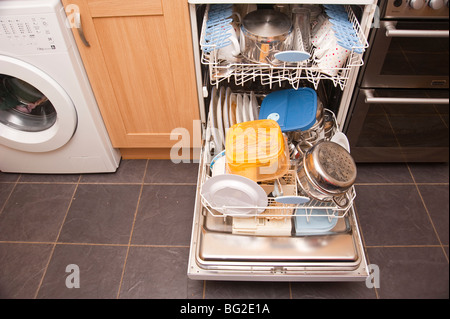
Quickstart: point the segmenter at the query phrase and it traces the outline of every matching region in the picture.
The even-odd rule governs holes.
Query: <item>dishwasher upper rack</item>
[[[348,200],[346,207],[340,207],[331,201],[322,201],[311,198],[308,202],[299,205],[289,204],[282,204],[275,201],[275,198],[268,196],[268,203],[266,207],[260,207],[256,206],[252,207],[230,206],[225,206],[217,207],[212,204],[203,196],[202,191],[203,185],[209,177],[208,170],[209,166],[207,152],[203,153],[203,168],[199,187],[201,203],[205,209],[212,217],[225,218],[228,216],[236,217],[259,218],[284,218],[294,216],[304,216],[308,219],[315,216],[323,217],[324,210],[330,220],[336,218],[344,218],[352,207],[356,194],[354,186],[349,189],[346,194]],[[282,181],[282,188],[288,191],[284,194],[291,195],[308,196],[303,194],[297,174],[296,166],[292,166],[284,176],[280,178]],[[227,209],[234,209],[242,208],[255,210],[255,213],[245,214],[227,213]],[[264,181],[259,184],[266,189],[273,189],[275,181]],[[264,212],[257,213],[258,210]]]
[[[350,5],[343,5],[348,14],[348,19],[352,24],[358,38],[360,45],[353,47],[349,56],[344,66],[340,68],[332,68],[338,72],[335,76],[322,73],[320,68],[312,58],[298,63],[283,63],[275,65],[268,63],[256,63],[246,60],[242,55],[238,56],[238,62],[231,62],[218,59],[218,48],[213,44],[209,44],[205,39],[205,35],[207,27],[208,16],[210,5],[208,4],[205,11],[200,38],[201,54],[201,63],[208,66],[209,74],[210,84],[218,86],[223,81],[231,82],[233,76],[235,85],[242,86],[249,81],[255,81],[259,80],[262,85],[268,85],[271,89],[274,84],[280,84],[286,80],[294,89],[298,89],[303,79],[313,84],[316,90],[321,80],[331,80],[334,86],[339,86],[343,91],[346,86],[352,69],[363,65],[363,53],[369,45],[358,21]],[[314,46],[311,46],[310,55],[314,56]]]

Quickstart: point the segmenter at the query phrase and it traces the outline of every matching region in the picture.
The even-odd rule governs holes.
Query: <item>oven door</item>
[[[449,96],[448,90],[432,90],[378,89],[358,89],[355,102],[352,106],[352,112],[344,128],[350,142],[351,153],[356,162],[447,162],[449,158]]]
[[[449,62],[449,40],[448,21],[414,20],[416,21],[380,21],[380,28],[376,29],[374,38],[361,86],[365,88],[371,88],[375,87],[384,88],[448,88]]]

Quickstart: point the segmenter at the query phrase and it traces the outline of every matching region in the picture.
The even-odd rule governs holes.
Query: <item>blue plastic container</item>
[[[316,122],[317,104],[317,94],[312,88],[300,88],[298,89],[290,89],[273,92],[267,95],[262,102],[259,115],[259,119],[271,119],[277,121],[283,133],[284,132],[303,130],[301,131],[307,130],[313,126]]]

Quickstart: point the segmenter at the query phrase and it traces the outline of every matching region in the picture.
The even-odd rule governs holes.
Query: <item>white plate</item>
[[[343,147],[350,153],[350,147],[349,142],[345,134],[339,131],[335,133],[331,139],[331,141],[332,141],[342,146]]]
[[[222,143],[220,140],[220,136],[218,135],[216,119],[216,107],[218,98],[217,94],[217,90],[215,86],[214,86],[211,91],[210,110],[209,109],[211,121],[210,126],[211,124],[211,132],[214,142],[215,148],[216,146],[215,152],[220,152],[222,149]]]
[[[237,102],[236,115],[236,119],[237,123],[239,123],[243,122],[243,99],[242,94],[237,94]]]
[[[216,155],[211,162],[210,166],[211,172],[211,176],[219,175],[221,174],[225,174],[226,170],[225,164],[226,166],[226,160],[225,151],[223,151]]]
[[[220,142],[222,147],[225,143],[224,138],[224,130],[222,117],[222,106],[224,102],[225,98],[225,91],[224,87],[221,87],[219,91],[219,97],[217,103],[217,112],[216,116],[217,116],[216,120],[217,124],[218,134],[220,137],[221,142]]]
[[[250,121],[249,107],[251,106],[249,104],[250,100],[248,94],[244,94],[243,97],[243,121],[245,122]]]
[[[250,93],[250,94],[248,106],[248,111],[249,121],[251,121],[255,120],[254,116],[253,105],[253,100],[252,98],[254,94],[252,90]]]
[[[229,119],[229,108],[231,97],[231,89],[229,88],[226,89],[225,97],[225,101],[223,105],[223,121],[225,136],[227,131],[230,126]]]
[[[237,97],[237,94],[232,93],[230,97],[229,114],[229,121],[230,127],[237,123],[236,118]]]
[[[257,120],[259,119],[258,104],[256,97],[253,91],[250,94],[250,101],[251,109],[250,107],[251,115],[252,120]]]
[[[215,209],[223,214],[230,215],[239,215],[258,214],[264,212],[267,206],[268,202],[266,194],[263,188],[255,182],[243,176],[230,174],[223,174],[211,177],[203,184],[201,192],[202,196],[206,199],[213,209]]]

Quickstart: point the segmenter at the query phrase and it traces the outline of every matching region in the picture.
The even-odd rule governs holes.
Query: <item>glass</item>
[[[294,36],[295,38],[293,48],[296,51],[301,51],[309,53],[310,52],[311,38],[310,33],[311,29],[310,22],[311,11],[309,9],[302,7],[296,7],[292,9],[292,17],[294,28]]]

